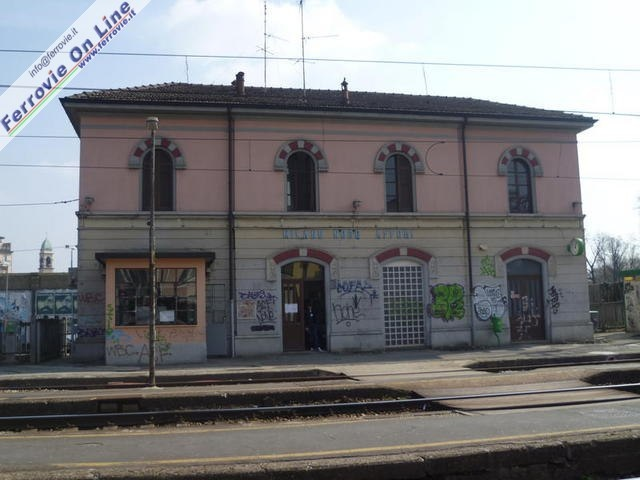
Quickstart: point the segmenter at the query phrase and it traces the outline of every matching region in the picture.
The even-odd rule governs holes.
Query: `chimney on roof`
[[[348,83],[346,80],[346,76],[341,84],[342,90],[342,97],[343,103],[344,105],[348,105],[350,104],[348,87]]]
[[[240,96],[244,96],[245,94],[245,89],[244,72],[238,72],[236,75],[236,79],[231,84],[235,87],[236,95]]]

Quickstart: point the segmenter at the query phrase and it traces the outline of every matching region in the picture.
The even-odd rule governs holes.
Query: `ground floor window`
[[[424,346],[425,342],[424,289],[423,266],[407,262],[390,264],[383,267],[384,326],[385,330],[385,343],[387,347]]]
[[[197,303],[196,268],[157,268],[157,312],[158,324],[193,325],[197,324]],[[149,324],[150,309],[149,270],[145,268],[115,268],[116,315],[115,322],[117,326],[138,325]]]

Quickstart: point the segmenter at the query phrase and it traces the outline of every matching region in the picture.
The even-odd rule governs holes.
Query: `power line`
[[[547,70],[583,71],[606,72],[621,72],[636,73],[640,72],[640,68],[626,67],[593,67],[573,65],[566,66],[531,64],[503,64],[481,63],[449,62],[438,62],[419,60],[360,59],[356,58],[343,58],[311,57],[305,59],[306,61],[336,63],[355,63],[359,64],[368,63],[372,64],[430,66],[470,68],[530,69]],[[161,52],[157,53],[145,52],[108,52],[102,51],[99,55],[141,57],[188,58],[242,60],[254,60],[263,61],[265,56],[249,55],[225,55]],[[29,53],[42,54],[44,50],[20,49],[0,49],[0,53]],[[299,62],[300,57],[270,56],[271,60]],[[69,53],[60,50],[58,53]]]
[[[56,201],[52,202],[25,203],[0,204],[0,207],[14,207],[35,206],[44,206],[49,205],[66,204],[74,202],[79,200],[77,197],[76,199]]]

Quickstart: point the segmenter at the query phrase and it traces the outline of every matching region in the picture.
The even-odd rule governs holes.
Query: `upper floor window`
[[[414,175],[425,172],[425,165],[415,148],[409,144],[402,142],[394,142],[382,146],[374,158],[374,172],[384,174],[385,190],[385,203],[387,212],[415,212],[414,189]]]
[[[319,173],[328,171],[328,164],[325,154],[319,145],[310,140],[298,139],[283,143],[277,151],[274,163],[274,170],[284,172],[286,176],[286,210],[291,212],[306,211],[318,211],[318,177]]]
[[[408,158],[402,155],[393,155],[386,160],[385,165],[385,182],[386,210],[389,212],[413,212],[413,173],[411,164]]]
[[[171,139],[164,137],[157,137],[156,144],[155,209],[161,211],[173,211],[175,207],[175,171],[187,168],[186,162],[180,148]],[[150,196],[151,184],[151,163],[152,141],[149,137],[142,140],[137,144],[129,158],[128,165],[130,169],[140,169],[142,174],[141,183],[141,196],[140,200],[141,209],[148,211],[151,204]]]
[[[533,213],[535,210],[535,186],[534,181],[536,176],[543,176],[542,167],[536,155],[532,151],[527,148],[519,146],[514,146],[504,151],[499,160],[498,165],[498,174],[507,177],[508,202],[510,213]]]
[[[164,150],[157,148],[155,158],[155,210],[162,211],[170,211],[174,210],[174,174],[173,161],[170,154]],[[151,200],[151,169],[152,159],[151,150],[145,156],[143,161],[142,182],[142,210],[150,210]]]
[[[509,203],[509,209],[510,213],[533,213],[531,174],[529,165],[522,159],[516,158],[510,162],[507,170]]]
[[[290,155],[287,161],[287,185],[286,183],[287,207],[287,211],[316,211],[316,165],[314,159],[303,151],[297,151]]]

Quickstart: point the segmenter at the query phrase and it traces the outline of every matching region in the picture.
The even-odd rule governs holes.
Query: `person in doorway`
[[[312,304],[309,304],[305,310],[305,325],[308,330],[309,334],[310,350],[322,351],[320,343],[320,319]]]

